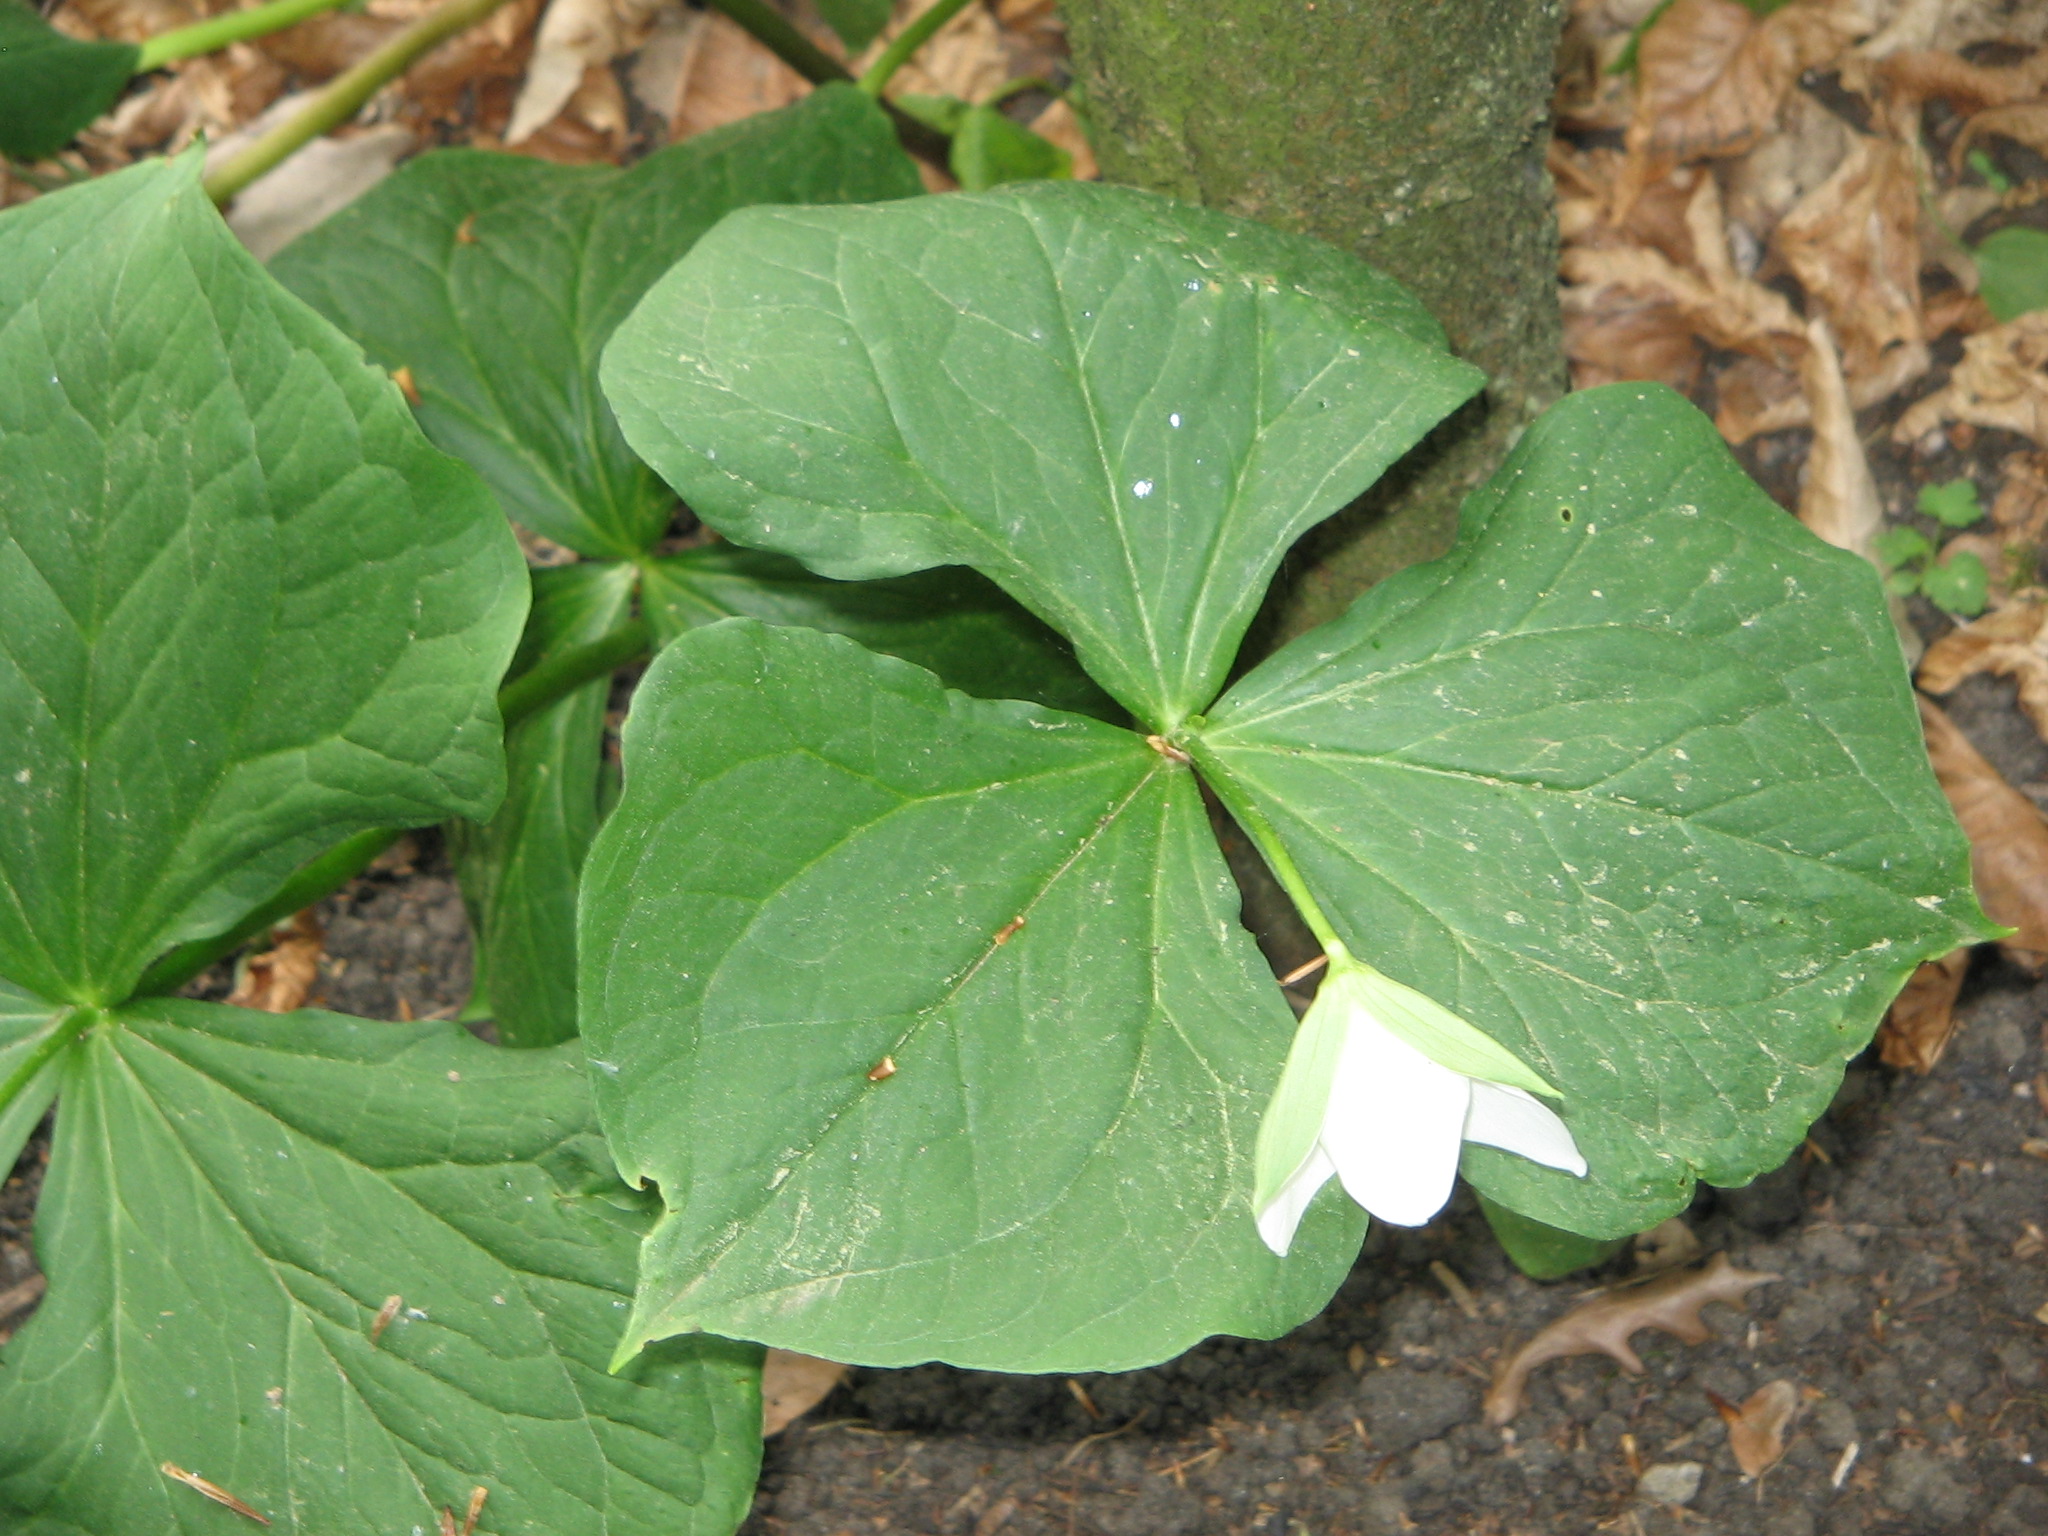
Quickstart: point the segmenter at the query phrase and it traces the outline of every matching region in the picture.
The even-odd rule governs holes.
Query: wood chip
[[[1746,1479],[1755,1479],[1777,1463],[1785,1454],[1785,1435],[1807,1401],[1796,1383],[1782,1379],[1763,1386],[1738,1406],[1709,1391],[1709,1399],[1726,1424],[1730,1447]]]

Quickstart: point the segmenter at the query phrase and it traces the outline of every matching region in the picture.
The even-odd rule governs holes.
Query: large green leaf
[[[1119,711],[1078,665],[1070,645],[987,581],[962,567],[947,567],[889,580],[850,582],[818,577],[785,556],[720,543],[643,563],[643,590],[646,615],[663,644],[692,628],[735,615],[847,635],[878,651],[927,667],[950,686],[981,698],[1017,698],[1102,717]]]
[[[1355,1255],[1363,1217],[1340,1198],[1319,1205],[1287,1261],[1258,1241],[1249,1204],[1255,1121],[1278,1074],[1294,1024],[1236,916],[1236,901],[1191,774],[1130,733],[1077,716],[944,692],[929,673],[834,636],[735,619],[688,634],[661,654],[642,684],[626,729],[626,793],[592,848],[582,895],[583,1023],[602,1118],[627,1178],[657,1180],[669,1210],[647,1242],[628,1343],[699,1328],[853,1361],[895,1365],[927,1359],[1018,1370],[1128,1367],[1163,1358],[1218,1330],[1270,1337],[1319,1309]]]
[[[64,1010],[58,1010],[0,979],[0,1084],[5,1084],[28,1063],[37,1046],[46,1040],[63,1016]],[[0,1180],[4,1180],[54,1096],[56,1071],[54,1062],[37,1071],[10,1102],[0,1107]]]
[[[301,1536],[435,1531],[442,1507],[463,1511],[475,1486],[490,1490],[481,1528],[499,1536],[724,1536],[747,1509],[758,1453],[757,1351],[713,1339],[668,1345],[614,1377],[605,1367],[630,1295],[635,1243],[647,1220],[610,1171],[574,1052],[493,1050],[451,1025],[396,1026],[307,1012],[281,1018],[208,1004],[152,1001],[92,1030],[67,1054],[59,1128],[36,1231],[49,1299],[7,1349],[0,1375],[0,1507],[44,1514],[100,1536],[153,1532],[239,1536],[253,1526],[159,1471],[165,1462],[202,1476]],[[376,1320],[392,1295],[402,1302],[377,1338]]]
[[[517,550],[477,476],[426,443],[396,388],[326,323],[277,287],[230,235],[200,188],[197,156],[139,166],[0,214],[0,742],[0,974],[50,999],[118,1000],[163,944],[226,927],[313,851],[363,827],[488,813],[503,787],[495,686],[518,635],[527,584]]]
[[[22,160],[38,160],[58,152],[80,130],[115,105],[134,73],[140,50],[133,43],[83,42],[57,32],[24,0],[0,0],[0,155]]]
[[[522,156],[456,149],[423,156],[274,258],[272,271],[390,368],[407,367],[419,394],[418,418],[433,441],[479,468],[515,521],[583,553],[633,559],[651,546],[667,528],[675,496],[627,448],[595,382],[600,347],[649,285],[732,208],[760,202],[833,202],[910,196],[920,191],[918,176],[874,102],[850,86],[829,86],[793,106],[661,151],[629,169],[557,166]]]
[[[605,677],[520,723],[507,735],[508,794],[488,824],[458,824],[455,862],[471,917],[482,998],[507,1045],[536,1047],[569,1039],[577,1033],[575,938],[577,885],[583,860],[597,827],[600,759],[611,679]],[[632,607],[636,571],[624,563],[586,562],[533,573],[534,601],[513,676],[560,649],[594,642],[621,623]]]
[[[977,567],[1070,637],[1094,678],[1153,729],[1168,730],[1215,695],[1280,556],[1299,532],[1346,503],[1479,383],[1478,372],[1443,352],[1441,331],[1403,290],[1332,247],[1138,192],[1095,185],[1036,184],[869,208],[743,210],[725,221],[650,291],[608,347],[601,377],[629,441],[707,521],[743,544],[783,550],[825,575],[868,579],[950,563]]]
[[[1810,535],[1745,478],[1706,419],[1669,390],[1625,384],[1570,397],[1533,427],[1495,479],[1467,503],[1459,545],[1442,561],[1402,573],[1244,678],[1200,726],[1196,760],[1219,765],[1226,801],[1248,797],[1271,823],[1342,935],[1361,955],[1494,1035],[1564,1091],[1564,1113],[1593,1170],[1584,1182],[1490,1148],[1467,1148],[1465,1172],[1503,1206],[1573,1232],[1612,1237],[1641,1229],[1681,1206],[1696,1178],[1742,1184],[1795,1147],[1916,962],[1992,935],[1971,895],[1966,845],[1929,771],[1897,645],[1872,568]]]

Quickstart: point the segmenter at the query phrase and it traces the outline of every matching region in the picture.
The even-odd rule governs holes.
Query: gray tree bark
[[[1449,547],[1459,501],[1492,470],[1526,422],[1565,391],[1565,373],[1556,296],[1557,232],[1545,162],[1553,64],[1562,0],[1062,0],[1105,176],[1314,235],[1351,251],[1408,285],[1444,324],[1454,350],[1488,372],[1486,395],[1448,422],[1363,501],[1307,537],[1285,568],[1252,643],[1266,647],[1334,616],[1380,577]]]

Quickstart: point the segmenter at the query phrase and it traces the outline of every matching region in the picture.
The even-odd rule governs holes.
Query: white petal
[[[1464,1124],[1464,1139],[1507,1150],[1549,1167],[1584,1177],[1588,1166],[1565,1123],[1547,1105],[1519,1088],[1475,1079],[1472,1084],[1470,1107]]]
[[[1316,1193],[1336,1173],[1336,1167],[1319,1143],[1265,1208],[1256,1214],[1257,1228],[1266,1245],[1279,1256],[1286,1256],[1301,1219]]]
[[[1446,1203],[1453,1187],[1471,1094],[1471,1080],[1435,1061],[1368,1018],[1356,1017],[1352,1022],[1337,1069],[1321,1138],[1349,1195],[1376,1218],[1410,1228],[1428,1223]]]

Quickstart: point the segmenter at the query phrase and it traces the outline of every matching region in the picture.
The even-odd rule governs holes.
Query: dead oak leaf
[[[1983,673],[2014,679],[2018,683],[2020,706],[2043,736],[2048,738],[2048,632],[2048,606],[2036,597],[2014,601],[1944,635],[1929,647],[1916,674],[1920,686],[1931,694],[1946,695],[1970,677]]]
[[[229,1005],[276,1013],[290,1012],[303,1006],[318,978],[318,964],[324,948],[324,935],[314,909],[308,908],[295,915],[289,928],[276,930],[274,948],[248,958],[232,993],[225,1000]]]
[[[1642,33],[1639,44],[1637,94],[1625,140],[1630,164],[1616,195],[1621,208],[1670,168],[1689,160],[1743,154],[1773,127],[1785,97],[1803,72],[1832,60],[1869,27],[1855,0],[1794,0],[1761,19],[1738,0],[1676,0]]]
[[[1827,321],[1817,318],[1808,325],[1809,346],[1802,368],[1802,381],[1815,431],[1797,509],[1800,521],[1827,542],[1877,564],[1873,542],[1882,524],[1882,505],[1857,430],[1843,374]]]
[[[1965,339],[1963,360],[1954,367],[1947,385],[1913,404],[1899,419],[1892,432],[1894,442],[1909,443],[1949,420],[2017,432],[2048,448],[2048,309],[2022,314],[2011,321]]]
[[[764,1438],[775,1435],[823,1401],[844,1379],[848,1366],[781,1349],[767,1350],[761,1380]]]
[[[1713,1337],[1699,1313],[1709,1302],[1738,1302],[1753,1288],[1780,1278],[1777,1274],[1737,1269],[1720,1253],[1699,1268],[1670,1271],[1637,1285],[1611,1290],[1584,1303],[1552,1322],[1500,1366],[1485,1399],[1485,1417],[1495,1427],[1508,1424],[1520,1410],[1528,1379],[1537,1367],[1553,1360],[1586,1353],[1605,1353],[1631,1374],[1642,1374],[1644,1366],[1630,1345],[1631,1335],[1644,1328],[1655,1328],[1694,1345]]]
[[[1943,1055],[1955,1029],[1954,1005],[1969,966],[1970,951],[1966,947],[1919,965],[1889,1009],[1876,1037],[1881,1061],[1890,1067],[1929,1074]]]
[[[1928,365],[1920,307],[1917,167],[1913,147],[1888,137],[1857,136],[1835,172],[1781,217],[1771,245],[1827,316],[1841,347],[1843,371],[1852,380],[1866,380],[1881,373],[1896,387],[1919,376]],[[1891,349],[1904,347],[1915,353],[1917,366],[1904,370],[1886,366]]]
[[[1756,1479],[1784,1456],[1786,1432],[1805,1406],[1805,1394],[1790,1380],[1777,1380],[1759,1389],[1738,1406],[1710,1391],[1707,1395],[1726,1425],[1730,1447],[1746,1479]]]
[[[2008,783],[1939,707],[1923,696],[1918,699],[1931,765],[1970,843],[1973,881],[1980,905],[1993,921],[2017,930],[2000,945],[2007,957],[2037,973],[2048,961],[2048,824],[2032,801]]]

